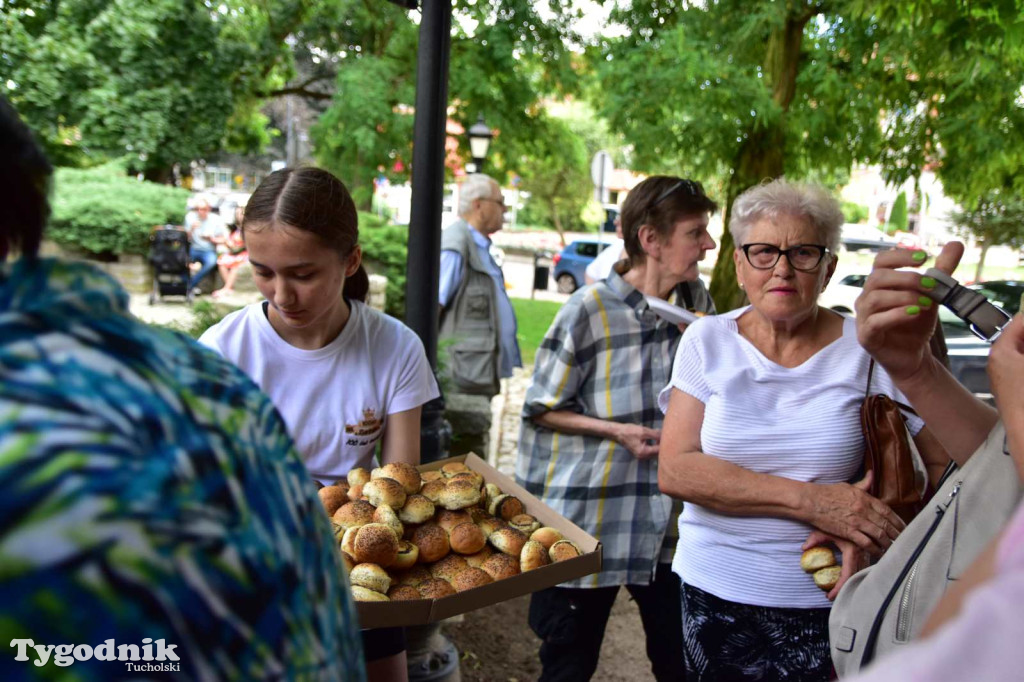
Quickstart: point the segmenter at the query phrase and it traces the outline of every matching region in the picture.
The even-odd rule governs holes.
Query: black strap
[[[680,290],[681,289],[680,293],[684,301],[684,307],[688,310],[695,311],[693,296],[688,281],[681,284]]]

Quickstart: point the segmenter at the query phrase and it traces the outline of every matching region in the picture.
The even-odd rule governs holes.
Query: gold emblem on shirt
[[[345,433],[357,436],[366,436],[376,434],[381,428],[383,423],[382,419],[377,417],[375,411],[371,408],[364,408],[363,413],[363,419],[356,424],[352,425],[346,424],[345,429]]]

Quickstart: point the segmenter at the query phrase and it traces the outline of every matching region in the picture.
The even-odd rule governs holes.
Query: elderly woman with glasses
[[[606,623],[620,587],[625,586],[637,604],[647,638],[647,650],[655,680],[684,680],[679,581],[669,567],[675,544],[672,499],[658,492],[657,468],[662,415],[657,405],[657,392],[670,378],[672,358],[682,333],[676,324],[658,316],[649,301],[660,298],[700,312],[713,312],[712,300],[698,278],[698,264],[715,244],[708,232],[709,217],[718,208],[697,182],[662,175],[646,179],[632,190],[622,207],[622,226],[627,260],[617,263],[606,279],[579,289],[559,311],[537,353],[532,382],[526,393],[516,477],[525,488],[604,543],[602,572],[533,594],[528,623],[541,640],[542,681],[591,679],[597,665]]]
[[[729,227],[737,246],[733,254],[739,285],[747,294],[751,305],[692,324],[678,347],[671,380],[658,399],[665,412],[659,472],[660,490],[685,502],[673,568],[682,580],[683,623],[687,668],[700,679],[829,679],[831,671],[827,630],[830,604],[845,579],[859,568],[864,552],[882,553],[905,525],[889,507],[865,492],[869,481],[858,481],[865,451],[858,410],[865,394],[870,357],[858,344],[855,321],[819,306],[816,300],[835,271],[842,214],[836,200],[821,188],[779,180],[749,189],[734,202]],[[801,567],[801,552],[815,537],[829,536],[844,553],[840,582],[826,594]],[[885,371],[876,366],[871,391],[904,400]],[[923,451],[935,451],[919,419],[907,423]]]

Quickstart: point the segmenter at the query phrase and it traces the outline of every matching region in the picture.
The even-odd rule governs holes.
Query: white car
[[[855,310],[854,303],[861,293],[867,276],[862,274],[851,274],[843,277],[837,281],[833,281],[827,286],[818,299],[819,305],[841,313],[853,315]]]

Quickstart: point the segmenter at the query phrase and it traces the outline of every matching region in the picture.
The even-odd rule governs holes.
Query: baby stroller
[[[185,296],[187,303],[192,304],[193,294],[188,285],[191,274],[190,269],[189,244],[187,232],[175,225],[165,225],[155,230],[151,236],[151,244],[149,260],[153,267],[153,287],[149,299],[150,306],[166,295]]]

